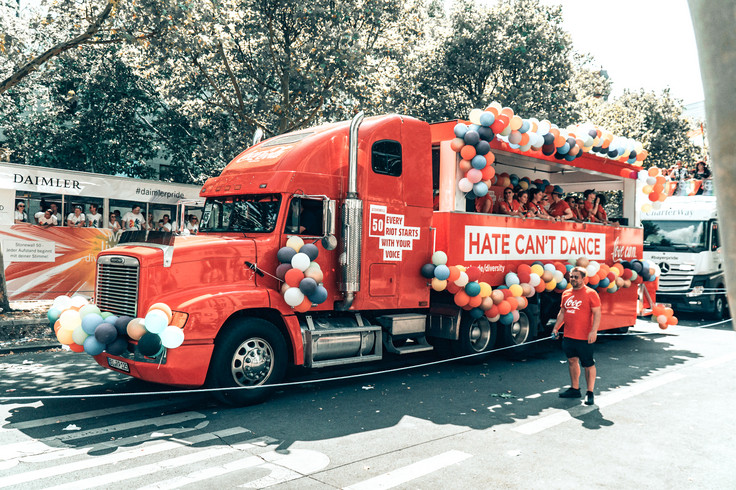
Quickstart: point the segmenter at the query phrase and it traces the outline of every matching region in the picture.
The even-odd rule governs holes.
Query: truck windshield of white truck
[[[706,223],[701,221],[641,221],[644,228],[644,246],[645,250],[667,251],[687,251],[697,253],[706,250]]]

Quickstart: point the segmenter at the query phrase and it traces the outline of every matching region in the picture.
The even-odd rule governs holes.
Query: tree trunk
[[[717,204],[721,225],[719,229],[724,250],[723,261],[725,269],[727,297],[731,306],[736,305],[732,293],[736,288],[736,216],[733,204],[736,199],[736,141],[732,133],[733,122],[736,118],[736,47],[736,31],[733,27],[733,20],[736,10],[732,0],[689,0],[689,6],[694,27],[705,97],[706,118],[711,162],[713,168],[715,189],[718,197]]]

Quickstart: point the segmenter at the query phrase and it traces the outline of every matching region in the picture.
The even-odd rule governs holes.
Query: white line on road
[[[68,463],[0,478],[0,488],[45,478],[53,477],[95,467],[107,465],[113,465],[122,461],[143,457],[153,454],[178,448],[187,445],[195,444],[233,435],[248,432],[248,429],[237,427],[227,430],[202,434],[187,439],[186,443],[169,441],[146,445],[142,445],[127,449],[117,451],[111,454]]]
[[[470,454],[455,450],[452,450],[389,472],[384,474],[347,487],[346,490],[368,490],[389,489],[423,476],[427,475],[445,467],[455,464],[473,456]]]

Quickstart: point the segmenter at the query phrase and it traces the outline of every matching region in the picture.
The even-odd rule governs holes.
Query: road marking
[[[56,417],[49,417],[21,422],[12,423],[4,427],[6,429],[25,429],[32,428],[59,423],[74,421],[89,418],[112,415],[120,413],[125,413],[163,406],[171,406],[171,400],[158,401],[128,405],[84,412],[80,412]]]
[[[249,432],[249,430],[241,427],[236,427],[226,430],[196,435],[184,441],[169,441],[146,445],[142,445],[127,449],[117,451],[111,454],[77,461],[64,463],[60,465],[27,472],[0,478],[0,488],[45,478],[54,477],[65,474],[100,466],[116,464],[122,461],[143,457],[153,454],[224,437],[228,437],[236,434]]]
[[[184,412],[182,413],[140,420],[109,426],[57,435],[40,439],[7,445],[3,447],[3,453],[0,460],[15,458],[26,455],[38,454],[47,451],[52,444],[71,440],[111,434],[117,432],[130,430],[152,425],[159,426],[178,424],[191,420],[206,418],[206,416],[197,412]]]
[[[460,462],[473,456],[467,453],[455,450],[452,450],[441,454],[409,465],[389,472],[384,474],[344,488],[347,490],[368,490],[389,489],[434,472],[443,468]]]

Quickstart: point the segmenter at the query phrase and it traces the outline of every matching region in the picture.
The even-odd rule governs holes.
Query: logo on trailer
[[[379,239],[379,247],[383,252],[383,260],[388,261],[401,261],[403,250],[412,250],[414,241],[420,239],[420,228],[405,226],[404,223],[405,215],[393,214],[388,213],[386,206],[372,204],[370,207],[369,224],[369,237],[374,237]]]
[[[636,254],[636,247],[632,245],[620,245],[620,237],[616,237],[613,244],[612,258],[613,262],[631,258],[635,258]]]

